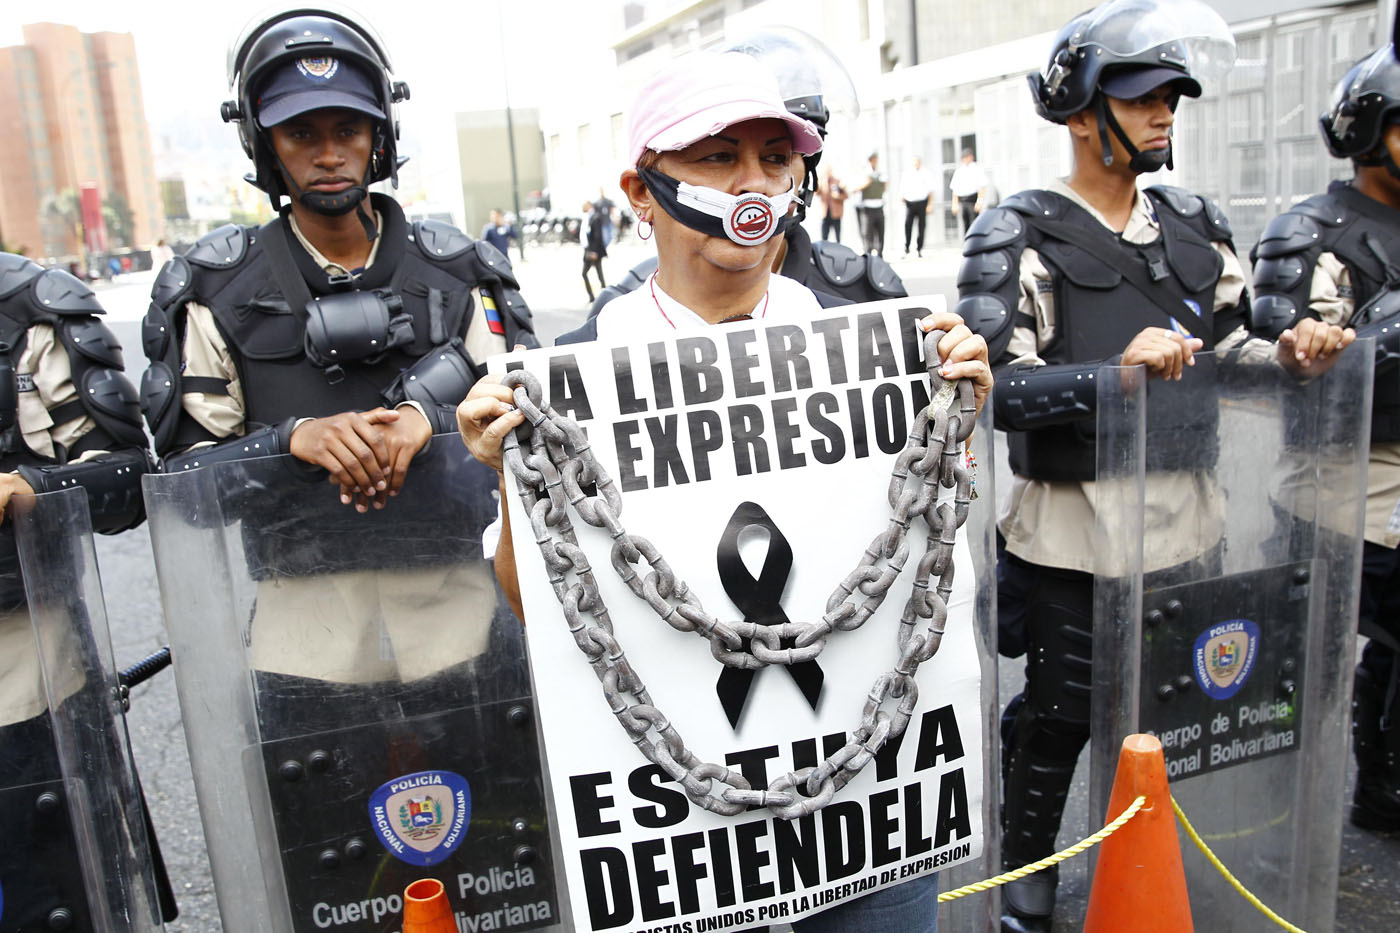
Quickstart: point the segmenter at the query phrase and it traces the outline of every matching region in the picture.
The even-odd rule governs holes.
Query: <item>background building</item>
[[[133,39],[129,33],[83,33],[71,26],[43,23],[23,26],[24,45],[0,50],[0,126],[8,130],[7,139],[24,143],[6,146],[0,161],[0,234],[6,246],[55,263],[76,260],[84,249],[147,248],[160,234],[163,217],[152,157]],[[85,224],[80,204],[82,188],[95,189],[101,204],[101,223],[89,214]],[[81,242],[86,227],[88,244]]]
[[[564,83],[540,108],[548,180],[557,205],[569,205],[595,194],[600,181],[612,190],[623,165],[625,108],[637,86],[668,56],[694,49],[720,47],[752,29],[779,23],[803,29],[826,43],[847,68],[857,93],[860,113],[835,115],[823,160],[841,176],[855,177],[871,152],[879,152],[894,193],[915,155],[944,176],[930,233],[951,246],[960,238],[946,185],[963,149],[973,149],[1002,196],[1068,172],[1070,154],[1067,133],[1035,115],[1024,75],[1043,68],[1058,28],[1090,5],[1086,0],[1001,0],[991,5],[944,0],[654,0],[624,4],[598,16],[599,41],[581,35],[571,73],[589,79]],[[1344,69],[1386,38],[1391,6],[1377,2],[1300,2],[1296,0],[1208,0],[1231,25],[1238,42],[1238,63],[1228,79],[1182,107],[1177,124],[1177,171],[1153,174],[1147,183],[1176,183],[1218,199],[1230,215],[1242,253],[1247,250],[1270,217],[1350,172],[1350,165],[1328,157],[1317,129],[1317,116]],[[888,230],[903,222],[898,194],[887,201]],[[848,244],[859,245],[853,222],[843,233]]]

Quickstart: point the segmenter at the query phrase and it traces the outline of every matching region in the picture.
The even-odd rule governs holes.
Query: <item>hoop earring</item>
[[[654,226],[650,220],[644,218],[638,221],[637,233],[640,240],[645,241],[650,239],[654,231]],[[644,224],[646,228],[645,234],[642,230]]]

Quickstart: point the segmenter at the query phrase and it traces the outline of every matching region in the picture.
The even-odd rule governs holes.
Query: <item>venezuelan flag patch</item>
[[[504,336],[505,330],[502,318],[493,299],[483,292],[481,296],[482,307],[485,311],[488,327],[491,333]]]

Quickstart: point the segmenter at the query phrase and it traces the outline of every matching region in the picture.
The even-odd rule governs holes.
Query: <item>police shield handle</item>
[[[1094,874],[1083,933],[1119,933],[1130,930],[1140,933],[1181,933],[1194,930],[1161,742],[1154,735],[1134,734],[1124,738],[1106,819],[1114,819],[1140,795],[1148,799],[1134,818],[1103,842]]]
[[[443,883],[436,878],[426,878],[414,882],[407,887],[404,894],[404,908],[402,933],[458,933]]]

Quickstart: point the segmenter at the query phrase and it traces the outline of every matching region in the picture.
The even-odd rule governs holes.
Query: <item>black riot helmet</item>
[[[1199,78],[1220,76],[1234,64],[1235,39],[1220,15],[1200,0],[1111,0],[1071,20],[1058,34],[1045,72],[1027,75],[1036,110],[1046,120],[1064,125],[1070,116],[1091,108],[1096,110],[1105,165],[1113,163],[1108,133],[1111,128],[1131,155],[1130,168],[1140,173],[1171,166],[1171,148],[1140,153],[1127,138],[1103,98],[1136,99],[1169,83],[1177,94],[1198,98],[1202,91]]]
[[[387,179],[396,186],[398,125],[394,105],[410,96],[406,83],[391,80],[392,67],[383,41],[369,25],[349,10],[328,5],[315,7],[290,7],[254,18],[230,47],[227,62],[228,85],[237,97],[221,106],[223,120],[237,124],[242,147],[255,164],[249,180],[268,194],[277,208],[282,197],[295,198],[320,213],[339,215],[356,209],[366,196],[369,184]],[[300,191],[285,177],[265,128],[299,113],[323,107],[346,107],[366,113],[373,121],[373,149],[363,183],[336,194]],[[372,240],[374,228],[362,209],[361,218]],[[272,115],[271,123],[259,118]]]
[[[1382,142],[1387,125],[1400,120],[1400,68],[1391,45],[1386,45],[1352,66],[1337,85],[1330,98],[1331,106],[1320,117],[1321,132],[1329,152],[1336,158],[1350,158],[1363,165],[1385,165],[1392,174],[1400,179],[1400,170]]]
[[[785,106],[788,111],[814,124],[824,140],[829,120],[834,113],[853,119],[859,112],[855,89],[849,74],[831,50],[818,39],[797,28],[778,26],[747,33],[722,51],[743,53],[755,58],[775,76]],[[803,156],[805,172],[799,191],[799,218],[810,204],[818,183],[816,169],[821,157],[821,151]]]

